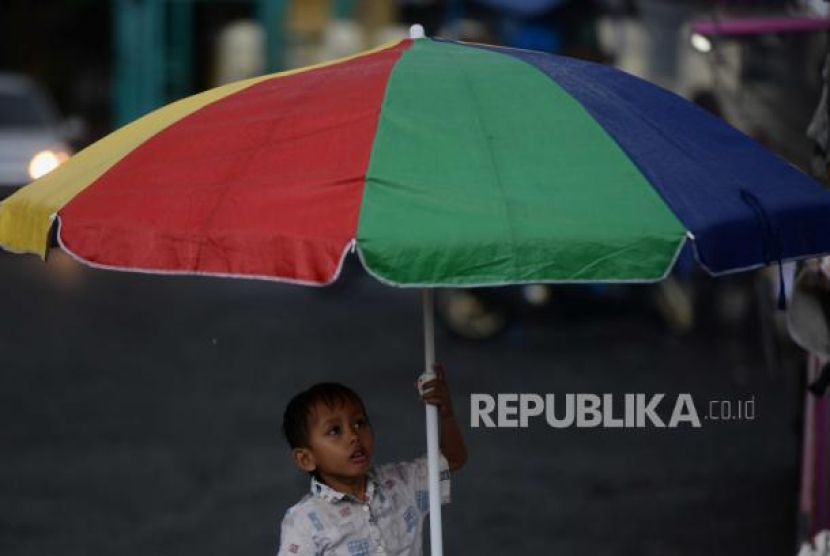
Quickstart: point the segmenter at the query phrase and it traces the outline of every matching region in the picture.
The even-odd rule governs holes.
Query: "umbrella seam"
[[[657,134],[674,147],[677,155],[685,156],[694,163],[707,168],[706,157],[698,154],[699,149],[696,144],[690,143],[687,148],[683,148],[671,135],[664,133],[662,129],[646,115],[632,109],[632,114],[634,114]],[[657,194],[672,210],[679,222],[683,223],[679,216],[674,210],[673,205],[651,177],[651,173],[646,171],[620,142],[605,127],[598,118],[598,123],[619,146],[632,162],[648,180]],[[760,233],[761,247],[765,261],[759,264],[746,267],[746,270],[766,266],[772,261],[767,260],[766,230],[764,224],[749,202],[741,194],[741,200],[744,206],[750,209],[751,216]],[[706,271],[713,275],[721,275],[739,271],[739,269],[729,269],[716,274],[703,262],[705,258],[700,250],[699,244],[695,240],[694,249],[697,260]],[[587,84],[613,96],[628,107],[634,107],[629,101],[611,89],[598,82],[587,83]],[[738,186],[740,191],[745,191],[744,187],[739,178],[730,172],[728,166],[721,171],[721,178]],[[775,232],[771,232],[778,245],[780,238]],[[775,259],[782,263],[780,255]],[[767,218],[774,220],[768,213]]]
[[[170,103],[139,118],[110,134],[73,156],[74,158],[94,148],[113,135],[129,127],[134,130],[141,129],[140,121],[151,128],[151,132],[139,139],[119,156],[102,164],[95,165],[96,169],[87,184],[63,201],[55,210],[61,210],[97,183],[103,176],[107,174],[127,156],[136,149],[147,143],[172,126],[179,123],[216,102],[271,80],[284,78],[333,66],[392,49],[404,42],[407,39],[399,39],[381,45],[375,48],[349,56],[305,67],[272,73],[222,85]],[[170,121],[157,125],[151,124],[153,116],[158,117],[160,113],[166,114],[173,106],[186,107],[195,101],[197,105],[190,109],[185,109],[183,114]],[[48,244],[48,236],[51,225],[51,221],[45,230],[38,228],[36,232],[38,239],[45,238]],[[219,91],[233,90],[203,104],[198,104],[197,98],[210,99]],[[33,253],[45,259],[45,254],[39,250],[25,249],[23,253]],[[18,252],[10,250],[0,243],[0,248],[12,252]]]
[[[280,127],[280,122],[284,121],[290,116],[302,109],[299,103],[291,105],[289,109],[281,112],[278,117],[274,119],[269,127],[268,134],[260,143],[259,148],[253,148],[242,151],[237,151],[241,154],[244,153],[244,158],[248,161],[252,160],[256,154],[268,149],[274,145],[272,138]],[[230,187],[223,187],[220,192],[209,215],[207,215],[201,228],[203,230],[205,238],[210,241],[210,231],[213,223],[220,208],[224,203],[230,192]],[[196,253],[194,266],[198,267],[201,261],[202,255],[208,242],[199,244]],[[323,127],[307,134],[300,135],[300,137],[313,135],[329,129],[329,127]],[[363,120],[367,116],[361,116],[349,120],[349,123]],[[331,129],[344,125],[340,122],[337,126],[331,126]],[[276,143],[277,144],[294,139],[290,138]],[[251,167],[248,163],[245,168]]]
[[[675,211],[674,206],[663,193],[661,189],[655,185],[652,172],[646,170],[629,151],[603,123],[588,106],[583,103],[580,98],[570,93],[569,89],[559,84],[577,102],[588,112],[631,162],[647,180],[661,200],[668,206],[677,220],[688,230],[688,226],[683,222]],[[630,110],[634,115],[668,143],[672,145],[677,155],[685,157],[702,166],[707,167],[702,158],[690,152],[697,147],[693,144],[685,150],[680,144],[667,134],[646,115],[637,110]],[[630,108],[635,108],[628,100],[613,89],[597,81],[582,81],[584,87],[592,89],[596,93],[604,93],[600,96],[611,96],[619,102]],[[698,241],[693,242],[696,261],[709,273],[714,276],[723,275],[750,269],[762,267],[769,263],[761,263],[738,269],[729,269],[714,273],[704,262],[703,255],[700,251]],[[725,168],[722,174],[732,183],[742,187],[740,180]],[[462,43],[448,40],[454,44],[465,45],[493,52],[494,47],[469,43]],[[535,64],[528,61],[519,59],[547,77],[553,79],[547,73]],[[752,221],[759,227],[763,237],[763,228],[758,221],[757,215],[753,213]],[[505,50],[521,50],[503,47],[496,47],[495,52]],[[803,254],[787,260],[802,260]],[[535,55],[539,53],[531,51],[525,51]],[[744,206],[749,205],[744,201]],[[675,94],[670,91],[665,92]]]

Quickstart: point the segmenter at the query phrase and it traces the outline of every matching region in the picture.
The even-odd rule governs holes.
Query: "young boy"
[[[374,437],[363,402],[353,391],[339,384],[321,382],[295,396],[285,410],[283,432],[291,447],[294,460],[298,467],[311,474],[311,491],[287,511],[282,523],[279,556],[307,555],[324,556],[367,556],[374,554],[421,556],[423,519],[429,510],[427,460],[425,456],[410,462],[372,467],[371,460],[374,453]],[[459,469],[467,460],[467,452],[454,415],[443,369],[436,367],[436,378],[424,384],[422,399],[425,403],[437,406],[441,425],[441,485],[442,503],[449,503],[449,472]]]

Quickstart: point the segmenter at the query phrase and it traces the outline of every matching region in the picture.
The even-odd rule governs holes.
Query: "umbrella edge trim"
[[[129,273],[176,276],[204,276],[231,279],[247,279],[272,282],[277,282],[314,287],[324,287],[332,285],[340,276],[347,254],[354,249],[357,241],[353,238],[348,241],[342,251],[336,268],[330,279],[324,282],[319,282],[275,276],[263,275],[210,272],[150,269],[135,267],[124,267],[93,262],[72,251],[64,242],[61,233],[61,218],[57,215],[57,241],[60,248],[78,263],[94,269]]]
[[[370,267],[365,259],[361,245],[355,241],[355,250],[362,265],[366,272],[380,282],[386,285],[399,288],[460,288],[495,287],[534,284],[589,284],[593,283],[632,284],[651,284],[660,282],[666,279],[674,267],[687,240],[693,239],[687,231],[680,239],[670,262],[661,276],[654,279],[586,279],[582,280],[552,279],[519,280],[511,281],[495,281],[476,283],[406,283],[396,282],[379,274]],[[696,258],[698,252],[694,249]]]
[[[714,277],[720,277],[770,267],[780,262],[781,264],[785,263],[796,262],[812,259],[822,258],[830,255],[830,251],[814,253],[807,253],[783,258],[780,260],[775,260],[742,267],[731,268],[717,271],[712,271],[706,264],[701,261],[696,242],[693,242],[693,253],[698,264],[710,275]]]

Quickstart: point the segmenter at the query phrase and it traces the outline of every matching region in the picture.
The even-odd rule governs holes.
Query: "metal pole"
[[[192,92],[192,61],[193,39],[193,2],[189,0],[180,1],[173,1],[170,5],[169,45],[168,68],[170,88],[167,97],[175,99],[183,98]]]
[[[440,483],[439,436],[439,429],[438,408],[433,405],[426,405],[426,420],[427,436],[430,518],[430,539],[432,556],[443,556]],[[434,373],[435,359],[434,326],[434,312],[433,289],[425,288],[422,295],[423,305],[424,338],[425,358],[425,374]]]
[[[258,0],[257,5],[258,18],[265,32],[266,50],[266,65],[268,73],[284,69],[284,57],[283,46],[285,38],[285,22],[288,0]]]
[[[139,40],[141,56],[140,65],[141,76],[138,84],[140,92],[139,104],[136,117],[142,116],[161,106],[166,98],[164,92],[166,69],[166,62],[164,38],[164,30],[166,26],[164,5],[162,0],[141,0],[141,33]]]
[[[114,84],[113,121],[117,128],[133,120],[137,112],[138,96],[137,84],[139,79],[137,70],[140,59],[138,51],[140,32],[140,7],[135,0],[114,0],[113,7],[113,20],[115,53],[114,60]]]

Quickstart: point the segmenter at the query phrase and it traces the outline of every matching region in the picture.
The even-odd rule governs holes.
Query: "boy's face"
[[[367,418],[360,404],[350,400],[344,400],[331,407],[319,401],[312,409],[308,431],[308,447],[293,449],[293,455],[298,465],[305,471],[315,471],[324,482],[335,489],[343,490],[345,485],[364,478],[370,466],[374,445],[374,438]]]

